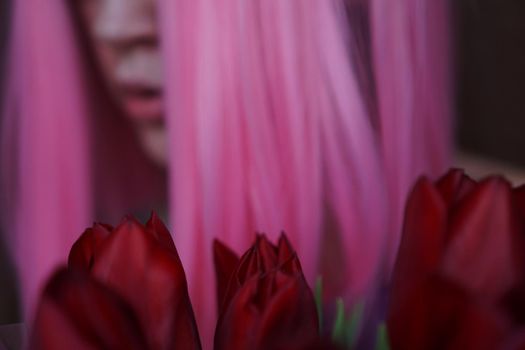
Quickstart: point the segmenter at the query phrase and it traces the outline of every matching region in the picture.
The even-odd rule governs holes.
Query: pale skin
[[[163,87],[163,77],[159,44],[156,8],[155,0],[78,0],[78,7],[93,45],[96,60],[102,72],[103,79],[112,97],[128,119],[132,122],[144,152],[157,164],[163,165],[167,163],[166,140],[166,130],[164,122]]]

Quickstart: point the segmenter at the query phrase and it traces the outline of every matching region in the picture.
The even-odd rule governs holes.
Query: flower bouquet
[[[216,291],[202,290],[202,294],[216,294],[218,311],[213,346],[216,350],[261,349],[424,349],[525,349],[525,187],[514,188],[502,178],[494,176],[477,183],[459,170],[453,170],[434,182],[422,177],[416,184],[407,201],[403,234],[388,293],[386,311],[379,316],[385,322],[373,325],[373,341],[363,341],[362,308],[359,303],[348,309],[339,300],[334,312],[325,312],[322,299],[322,284],[317,284],[313,293],[304,277],[298,257],[284,233],[274,246],[264,235],[257,235],[252,246],[240,257],[219,241],[215,241],[213,247],[216,276]],[[42,294],[30,336],[30,349],[201,349],[201,342],[188,291],[184,270],[169,232],[157,215],[153,214],[145,225],[127,216],[116,228],[99,223],[86,230],[71,248],[68,264],[52,276]]]

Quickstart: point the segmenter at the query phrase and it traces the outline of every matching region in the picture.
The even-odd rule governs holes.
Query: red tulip
[[[215,240],[213,244],[214,261],[216,277],[217,291],[217,304],[219,313],[227,291],[229,281],[239,262],[239,257],[230,249],[219,241]]]
[[[85,349],[147,349],[147,342],[136,315],[131,307],[117,294],[106,286],[83,273],[69,269],[62,269],[55,273],[48,283],[44,291],[36,314],[36,318],[29,348],[34,350]]]
[[[520,305],[525,311],[525,298],[518,292],[525,284],[524,273],[525,197],[522,190],[513,190],[508,182],[498,177],[493,177],[477,183],[458,170],[453,170],[435,183],[423,178],[416,185],[407,202],[404,231],[393,276],[388,319],[390,340],[393,349],[491,349],[507,346],[509,339],[519,332],[523,324],[510,311]]]
[[[102,244],[113,229],[113,227],[96,223],[91,228],[87,228],[77,241],[73,245],[70,252],[68,262],[69,267],[83,270],[90,271],[95,261],[97,252],[99,251]]]
[[[72,272],[82,273],[119,296],[134,311],[149,349],[200,349],[200,342],[192,308],[188,295],[186,279],[182,265],[169,232],[156,215],[152,215],[145,227],[132,218],[125,218],[121,224],[114,229],[106,225],[95,225],[84,233],[74,245],[69,255],[69,267]],[[88,306],[79,309],[76,303],[60,305],[69,312],[80,313],[89,318],[96,318],[98,315],[92,315]],[[36,328],[43,326],[37,322]],[[96,300],[97,296],[90,296]]]
[[[255,243],[242,257],[232,273],[225,273],[230,275],[228,287],[221,305],[215,336],[215,350],[230,349],[306,349],[319,342],[318,325],[318,318],[313,295],[305,280],[297,257],[284,235],[280,238],[278,246],[272,245],[264,236],[258,235]],[[224,245],[215,244],[216,256],[230,255],[230,252],[224,252]],[[231,267],[218,267],[219,271],[231,271]],[[223,261],[226,259],[216,259],[216,261]]]
[[[482,302],[459,285],[439,275],[434,275],[410,289],[400,303],[392,306],[388,321],[391,349],[498,349],[509,335],[509,329],[510,325],[501,311],[493,305]]]

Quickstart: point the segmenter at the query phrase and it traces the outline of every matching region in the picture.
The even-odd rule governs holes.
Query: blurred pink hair
[[[3,116],[2,141],[3,163],[1,168],[4,182],[3,194],[6,198],[3,208],[5,234],[11,241],[23,288],[24,305],[33,305],[38,286],[54,265],[65,258],[74,238],[92,218],[90,191],[91,185],[88,177],[87,148],[87,120],[85,101],[80,97],[85,94],[79,83],[79,61],[74,42],[73,33],[69,26],[70,18],[61,2],[16,1],[13,5],[13,26],[8,63],[6,112]]]
[[[211,256],[211,240],[217,236],[240,253],[249,246],[256,230],[266,232],[273,240],[284,229],[297,249],[310,284],[319,272],[319,259],[328,228],[335,229],[344,255],[342,292],[349,302],[373,293],[386,281],[396,251],[403,204],[409,186],[420,171],[434,175],[448,165],[450,141],[450,102],[446,2],[430,0],[392,0],[348,1],[364,7],[370,33],[368,55],[356,54],[359,31],[348,23],[343,0],[252,1],[242,0],[158,0],[166,76],[166,115],[170,135],[169,194],[173,233],[188,276],[190,291],[205,347],[210,345],[215,320],[214,281]],[[123,214],[137,203],[147,203],[147,195],[132,190],[156,185],[160,173],[144,160],[129,129],[103,96],[92,96],[92,83],[85,73],[89,67],[73,33],[72,17],[62,0],[16,1],[11,44],[6,109],[2,122],[2,169],[5,223],[20,270],[25,305],[30,308],[40,285],[54,265],[64,260],[72,242],[93,218]]]
[[[312,284],[319,269],[320,248],[328,227],[338,228],[345,261],[339,272],[345,276],[344,295],[350,303],[373,293],[386,279],[397,248],[404,200],[410,185],[421,172],[436,174],[448,166],[450,127],[447,31],[445,2],[373,0],[369,4],[360,2],[370,14],[372,70],[375,78],[377,120],[374,121],[353,67],[361,67],[359,62],[352,61],[354,47],[346,45],[352,38],[341,0],[321,0],[281,1],[207,0],[193,1],[162,1],[162,32],[174,34],[164,38],[167,75],[168,109],[170,128],[172,217],[176,241],[188,275],[190,291],[205,344],[213,332],[215,304],[209,295],[213,272],[210,248],[213,237],[218,237],[240,252],[248,246],[256,230],[265,232],[275,239],[282,229],[286,231],[298,252],[308,279]]]
[[[13,4],[13,15],[7,67],[6,96],[3,106],[1,134],[2,150],[1,158],[2,230],[8,241],[18,269],[25,315],[29,315],[43,281],[55,266],[64,262],[72,244],[93,220],[117,220],[126,212],[137,208],[138,204],[151,205],[151,193],[158,194],[162,175],[142,154],[131,129],[105,97],[97,94],[100,89],[93,87],[98,83],[91,79],[91,67],[83,51],[84,42],[75,35],[75,18],[64,0],[35,1],[15,0]]]
[[[452,92],[449,42],[450,38],[449,1],[436,0],[370,0],[373,60],[377,91],[380,122],[380,138],[391,210],[392,210],[388,249],[390,268],[393,264],[400,236],[406,196],[416,177],[422,174],[435,176],[443,173],[450,164],[450,160],[452,141],[451,136]]]

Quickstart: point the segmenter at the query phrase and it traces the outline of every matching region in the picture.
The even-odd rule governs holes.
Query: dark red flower
[[[69,267],[77,269],[81,269],[86,271],[90,271],[95,261],[97,252],[100,250],[100,247],[104,241],[113,229],[111,226],[95,223],[93,227],[87,228],[77,241],[73,245],[70,252],[68,262]]]
[[[89,282],[100,284],[120,298],[134,313],[147,345],[151,349],[200,349],[200,342],[192,308],[188,294],[185,273],[169,232],[156,215],[152,215],[145,227],[130,217],[126,217],[120,225],[114,229],[106,225],[95,225],[84,233],[74,245],[69,255],[69,271],[85,275]],[[75,303],[61,303],[64,299],[56,299],[62,309],[71,314],[79,314],[87,318],[99,318],[104,322],[106,304],[97,313],[96,304],[89,308],[89,302],[97,303],[97,295],[87,295],[85,304],[81,307]],[[70,294],[76,288],[73,281],[61,292],[65,297],[70,298]],[[53,327],[37,321],[35,329]],[[74,329],[84,331],[81,326]]]
[[[216,276],[217,294],[217,303],[219,313],[225,297],[230,279],[236,268],[239,262],[239,257],[230,249],[219,241],[214,239],[213,248],[214,263]]]
[[[56,272],[48,283],[44,291],[36,314],[36,318],[29,348],[35,350],[62,349],[147,349],[147,341],[137,318],[131,307],[117,294],[108,287],[85,274],[80,272],[64,268]]]
[[[224,284],[224,276],[230,275],[228,286],[222,301],[215,336],[215,350],[258,349],[306,349],[319,342],[318,317],[313,295],[304,278],[299,261],[288,240],[282,235],[277,246],[272,245],[263,235],[258,235],[255,243],[242,257],[232,273],[231,263],[235,260],[222,244],[215,244],[215,257],[231,256],[227,259],[216,258],[216,262],[227,261],[224,265],[217,268],[218,271],[223,271],[222,276],[218,276],[219,284]]]
[[[435,184],[423,178],[415,186],[407,202],[403,235],[393,276],[388,319],[390,340],[393,349],[493,349],[508,345],[508,341],[523,327],[509,311],[520,305],[525,306],[525,294],[516,293],[524,284],[524,271],[525,199],[520,190],[513,190],[508,182],[498,177],[493,177],[477,183],[458,170],[452,170]]]

